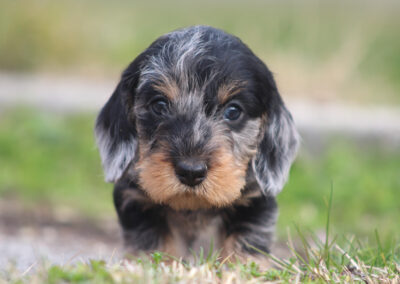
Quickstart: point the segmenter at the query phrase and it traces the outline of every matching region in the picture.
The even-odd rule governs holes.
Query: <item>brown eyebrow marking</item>
[[[167,98],[171,100],[178,97],[180,90],[175,80],[173,80],[170,78],[164,78],[164,80],[158,82],[153,85],[153,88],[158,91],[165,95]]]
[[[245,87],[246,83],[242,81],[230,81],[232,82],[222,84],[219,88],[218,91],[217,96],[219,100],[220,104],[221,104],[225,103],[228,99],[242,91]]]

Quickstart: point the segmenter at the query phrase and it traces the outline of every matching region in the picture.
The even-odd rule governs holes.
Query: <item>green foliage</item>
[[[317,156],[312,157],[304,155],[296,161],[290,175],[289,183],[278,196],[278,202],[280,206],[280,217],[277,228],[290,226],[293,222],[312,229],[321,228],[325,221],[325,212],[328,206],[324,201],[329,195],[329,190],[333,185],[333,201],[331,214],[332,230],[340,233],[353,232],[363,236],[374,238],[374,230],[378,229],[385,241],[390,240],[391,236],[399,233],[400,228],[393,225],[400,214],[400,208],[398,204],[397,192],[400,187],[400,177],[397,172],[400,167],[400,152],[390,153],[372,148],[361,149],[354,145],[338,141],[332,143],[331,147]]]
[[[219,27],[240,37],[258,54],[269,63],[275,58],[280,61],[287,60],[290,64],[279,69],[280,73],[288,68],[296,68],[303,73],[312,70],[316,73],[325,73],[329,79],[338,76],[337,71],[345,75],[344,81],[339,83],[341,88],[347,88],[350,95],[355,81],[361,80],[364,85],[358,91],[364,100],[369,89],[375,95],[379,90],[379,103],[384,97],[390,101],[399,102],[400,43],[398,33],[400,22],[398,15],[400,7],[396,1],[367,2],[363,1],[260,1],[256,0],[244,1],[189,1],[176,0],[168,1],[131,1],[121,0],[114,3],[105,0],[37,1],[24,0],[12,1],[2,0],[0,4],[0,69],[25,71],[30,70],[65,70],[101,73],[118,72],[125,66],[156,38],[162,34],[181,27],[198,24],[204,24]],[[325,90],[328,86],[322,85],[317,88]],[[285,78],[285,74],[277,74]]]
[[[105,261],[91,260],[89,264],[79,263],[72,267],[53,266],[49,268],[45,276],[44,276],[46,283],[50,284],[54,284],[62,282],[67,283],[114,283],[113,278],[111,274],[108,270]]]
[[[112,186],[104,182],[100,159],[95,145],[93,132],[94,116],[80,115],[68,117],[61,117],[55,114],[33,112],[26,109],[19,109],[14,111],[0,113],[0,159],[1,163],[0,174],[0,197],[15,197],[32,204],[57,204],[80,210],[84,213],[95,216],[112,212],[111,190]]]

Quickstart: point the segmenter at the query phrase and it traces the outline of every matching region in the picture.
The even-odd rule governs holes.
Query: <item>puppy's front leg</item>
[[[264,255],[260,251],[269,253],[273,239],[275,226],[277,215],[277,205],[274,197],[259,196],[251,199],[244,205],[237,205],[224,211],[224,217],[226,232],[226,238],[222,253],[223,258],[228,258],[234,262],[237,258],[244,262],[251,260],[255,261],[263,267],[269,266]]]
[[[142,252],[149,252],[157,250],[162,250],[165,243],[164,241],[168,234],[168,228],[166,220],[166,215],[162,206],[153,204],[134,181],[121,180],[114,186],[114,202],[123,231],[123,236],[125,245],[130,253],[135,254]]]

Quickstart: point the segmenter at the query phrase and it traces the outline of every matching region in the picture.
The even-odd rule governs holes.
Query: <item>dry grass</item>
[[[150,257],[146,257],[135,259],[126,259],[118,262],[93,260],[87,263],[77,263],[73,265],[55,266],[44,264],[38,267],[32,267],[23,273],[10,268],[4,275],[0,283],[122,283],[259,283],[263,282],[276,283],[378,283],[400,283],[399,251],[397,247],[397,255],[389,255],[375,250],[367,252],[370,248],[365,247],[357,251],[346,251],[333,242],[328,251],[317,247],[311,248],[307,243],[307,250],[299,253],[289,243],[289,247],[293,255],[290,259],[284,260],[269,255],[274,268],[262,270],[254,263],[243,264],[239,262],[227,264],[224,260],[215,256],[200,257],[191,265],[156,252]],[[375,257],[368,258],[372,253],[376,253]]]

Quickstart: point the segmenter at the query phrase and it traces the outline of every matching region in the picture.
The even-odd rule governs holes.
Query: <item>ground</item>
[[[105,220],[91,220],[86,218],[72,213],[58,212],[45,207],[25,208],[18,202],[8,201],[0,201],[0,267],[4,269],[11,264],[15,264],[19,270],[24,271],[31,266],[39,265],[44,260],[60,265],[73,262],[91,259],[109,259],[114,256],[116,258],[120,257],[121,247],[120,235],[117,221],[112,218]]]

